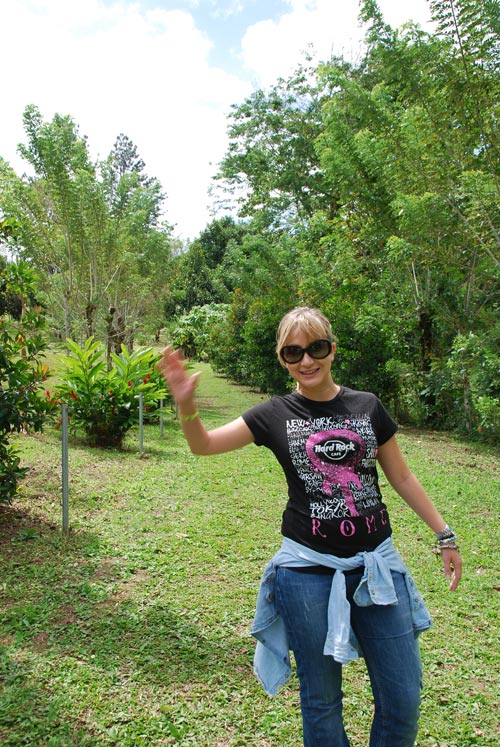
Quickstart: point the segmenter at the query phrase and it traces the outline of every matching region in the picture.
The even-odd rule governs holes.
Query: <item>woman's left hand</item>
[[[456,590],[462,575],[462,559],[458,550],[441,549],[441,555],[445,576],[451,580],[449,587],[450,592]]]

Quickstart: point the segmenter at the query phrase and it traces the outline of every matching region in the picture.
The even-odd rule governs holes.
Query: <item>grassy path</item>
[[[138,453],[137,434],[130,435],[123,453],[99,451],[73,444],[70,451],[70,537],[65,539],[60,532],[60,444],[57,432],[17,439],[30,472],[13,507],[0,510],[0,744],[4,747],[127,747],[173,745],[184,747],[300,747],[297,683],[294,677],[274,700],[265,696],[252,673],[253,644],[249,631],[261,570],[280,542],[279,524],[284,502],[283,479],[268,452],[254,447],[207,460],[189,455],[177,422],[168,414],[161,440],[157,425],[146,428],[144,456]],[[413,572],[433,614],[435,627],[421,638],[426,676],[418,747],[497,747],[500,732],[498,622],[500,612],[498,530],[500,495],[500,457],[492,451],[455,441],[439,433],[402,432],[400,442],[412,465],[460,536],[467,568],[464,581],[456,595],[447,593],[428,531],[386,490],[397,544]],[[260,400],[263,396],[229,384],[201,363],[200,406],[207,425],[220,424]],[[366,747],[371,697],[362,663],[357,661],[346,668],[346,718],[353,747]]]

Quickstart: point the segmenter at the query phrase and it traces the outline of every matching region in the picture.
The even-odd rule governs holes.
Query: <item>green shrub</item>
[[[209,348],[209,341],[211,330],[224,324],[227,315],[228,305],[212,303],[202,306],[192,307],[189,312],[175,319],[169,326],[168,334],[169,340],[173,347],[181,350],[186,357],[204,360],[210,357]]]
[[[445,365],[448,392],[455,398],[453,411],[455,419],[451,426],[470,433],[476,432],[486,439],[497,441],[500,434],[499,418],[500,414],[500,356],[498,352],[498,333],[494,328],[489,334],[481,336],[470,333],[466,335],[457,335],[453,342],[449,357]]]
[[[6,435],[0,432],[0,504],[7,504],[11,502],[16,493],[19,480],[25,477],[28,468],[20,467],[20,458],[17,450],[10,444]]]
[[[211,325],[207,343],[207,347],[210,363],[218,373],[222,373],[231,380],[238,383],[246,383],[246,370],[242,359],[243,347],[243,330],[247,314],[247,302],[238,288],[234,293],[231,305],[225,307],[225,312],[217,324]]]
[[[145,412],[149,414],[158,408],[160,400],[167,396],[164,382],[156,367],[159,356],[152,348],[139,348],[130,354],[123,345],[121,355],[111,354],[112,366],[108,371],[104,348],[100,343],[90,337],[82,348],[70,339],[66,344],[70,354],[61,359],[62,372],[60,385],[56,389],[55,395],[60,401],[68,404],[69,423],[72,433],[83,433],[87,442],[92,445],[100,446],[121,447],[125,433],[139,421],[139,397],[142,393]]]
[[[247,383],[262,392],[283,394],[291,387],[295,389],[295,385],[289,376],[288,371],[281,366],[276,355],[276,331],[282,316],[289,309],[283,303],[280,307],[277,300],[266,301],[258,299],[252,303],[249,309],[243,333],[244,343],[242,353],[242,362],[245,367]]]
[[[477,428],[480,434],[493,441],[500,442],[500,398],[495,398],[484,395],[478,397],[475,404],[479,419],[479,424]]]
[[[35,297],[36,276],[25,262],[7,262],[0,257],[0,504],[9,504],[15,496],[19,480],[26,474],[28,468],[21,468],[16,449],[9,442],[9,433],[25,431],[41,431],[52,403],[41,395],[44,379],[48,373],[48,368],[43,365],[42,357],[45,346],[41,331],[45,323]]]

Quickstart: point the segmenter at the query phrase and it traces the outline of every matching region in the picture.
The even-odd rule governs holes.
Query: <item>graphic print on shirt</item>
[[[331,496],[333,487],[338,486],[351,516],[359,516],[354,499],[353,486],[362,491],[362,485],[355,470],[365,456],[366,448],[364,441],[357,433],[345,430],[332,430],[311,434],[306,443],[306,451],[315,471],[323,475],[322,491]]]
[[[373,474],[377,449],[377,443],[370,419],[367,415],[358,415],[345,418],[341,416],[308,420],[288,420],[287,433],[290,457],[310,499],[311,519],[328,520],[362,516],[372,512],[374,507],[380,503],[380,496]]]

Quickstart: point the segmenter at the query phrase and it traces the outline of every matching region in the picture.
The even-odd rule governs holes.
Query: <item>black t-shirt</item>
[[[318,551],[348,557],[360,551],[373,549],[391,534],[389,517],[379,489],[376,458],[378,448],[395,434],[397,426],[375,394],[341,387],[339,394],[331,401],[324,402],[312,401],[295,392],[285,396],[276,396],[244,413],[243,418],[253,434],[257,445],[268,447],[275,455],[284,470],[288,485],[288,500],[283,516],[281,529],[283,535]]]

